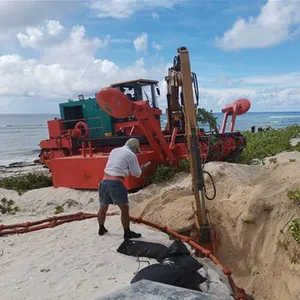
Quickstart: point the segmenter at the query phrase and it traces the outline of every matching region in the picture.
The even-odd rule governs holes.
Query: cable
[[[208,197],[207,194],[206,187],[204,183],[204,192],[205,196],[208,200],[212,200],[215,199],[216,195],[216,188],[215,183],[211,174],[207,171],[201,171],[204,173],[208,174],[208,175],[211,180],[213,188],[213,195],[212,197]]]
[[[192,80],[194,87],[195,95],[197,106],[199,105],[199,89],[198,84],[197,77],[196,73],[193,73],[192,71]]]
[[[179,72],[181,68],[180,67],[181,63],[180,65],[180,56],[178,55],[179,56],[175,56],[173,60],[173,66],[174,70]]]
[[[134,276],[135,275],[139,272],[140,268],[140,263],[143,262],[148,263],[148,267],[149,266],[151,265],[149,261],[144,260],[140,260],[140,259],[138,256],[136,261],[139,263],[138,268],[136,272],[134,272]]]

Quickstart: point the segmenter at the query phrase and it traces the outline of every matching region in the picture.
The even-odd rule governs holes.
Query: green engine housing
[[[83,100],[70,100],[67,102],[59,104],[60,114],[61,118],[64,123],[65,129],[74,129],[77,122],[81,120],[85,122],[89,129],[89,139],[95,139],[100,138],[105,136],[105,133],[112,133],[113,129],[112,118],[107,114],[99,107],[95,98],[90,98]]]

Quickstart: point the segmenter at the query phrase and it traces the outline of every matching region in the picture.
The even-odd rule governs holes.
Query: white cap
[[[136,138],[131,138],[127,140],[125,144],[127,146],[135,153],[142,153],[140,149],[139,148],[140,144],[138,139]]]

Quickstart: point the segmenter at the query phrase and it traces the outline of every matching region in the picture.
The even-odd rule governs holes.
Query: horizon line
[[[54,113],[0,113],[0,115],[49,115],[56,115],[56,114],[60,115],[60,112],[55,112],[57,113],[52,112]],[[299,111],[253,111],[245,113],[246,116],[246,114],[257,113],[300,113],[300,109]],[[214,112],[213,110],[213,113],[217,113],[224,114],[221,112]],[[161,114],[166,114],[164,113],[163,113]]]

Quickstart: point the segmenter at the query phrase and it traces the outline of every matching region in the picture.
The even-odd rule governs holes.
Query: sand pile
[[[206,201],[212,221],[217,226],[218,244],[217,256],[225,266],[229,267],[233,272],[233,277],[239,285],[243,287],[257,299],[296,299],[300,294],[300,265],[292,264],[289,257],[293,253],[276,247],[280,231],[296,212],[300,215],[299,207],[287,197],[287,190],[300,188],[300,152],[291,152],[281,154],[265,160],[264,165],[239,165],[220,162],[214,162],[206,165],[206,170],[212,174],[216,183],[217,195],[213,201]],[[193,223],[193,217],[191,187],[189,176],[181,174],[170,183],[166,189],[158,184],[155,191],[150,187],[134,195],[132,212],[154,222],[166,225],[178,231],[183,231],[191,227]],[[212,190],[208,186],[208,194],[212,196]],[[291,248],[300,246],[294,242]]]
[[[149,220],[157,224],[164,225],[169,227],[179,232],[185,231],[191,228],[194,222],[194,216],[191,196],[192,192],[191,177],[184,174],[177,174],[173,180],[166,184],[154,184],[130,196],[131,215],[141,217],[144,219]]]
[[[299,207],[287,197],[287,190],[300,189],[300,153],[285,153],[266,160],[265,166],[251,166],[245,167],[232,165],[222,169],[226,178],[218,184],[218,196],[215,202],[208,203],[213,222],[218,226],[219,248],[217,254],[221,261],[232,269],[236,282],[247,289],[248,293],[253,295],[257,299],[297,299],[300,295],[300,265],[292,264],[289,257],[292,253],[277,247],[281,231],[285,225],[295,214],[300,216]],[[240,178],[231,179],[227,176],[235,172]],[[292,239],[290,248],[300,248]],[[296,162],[290,160],[296,159]]]
[[[57,206],[63,207],[63,211],[69,213],[83,211],[96,212],[99,207],[98,200],[98,191],[88,191],[74,190],[66,188],[58,188],[48,187],[29,191],[19,196],[17,192],[9,190],[4,189],[0,189],[0,199],[5,198],[14,200],[17,206],[19,206],[22,214],[43,215],[52,216],[54,213]]]

